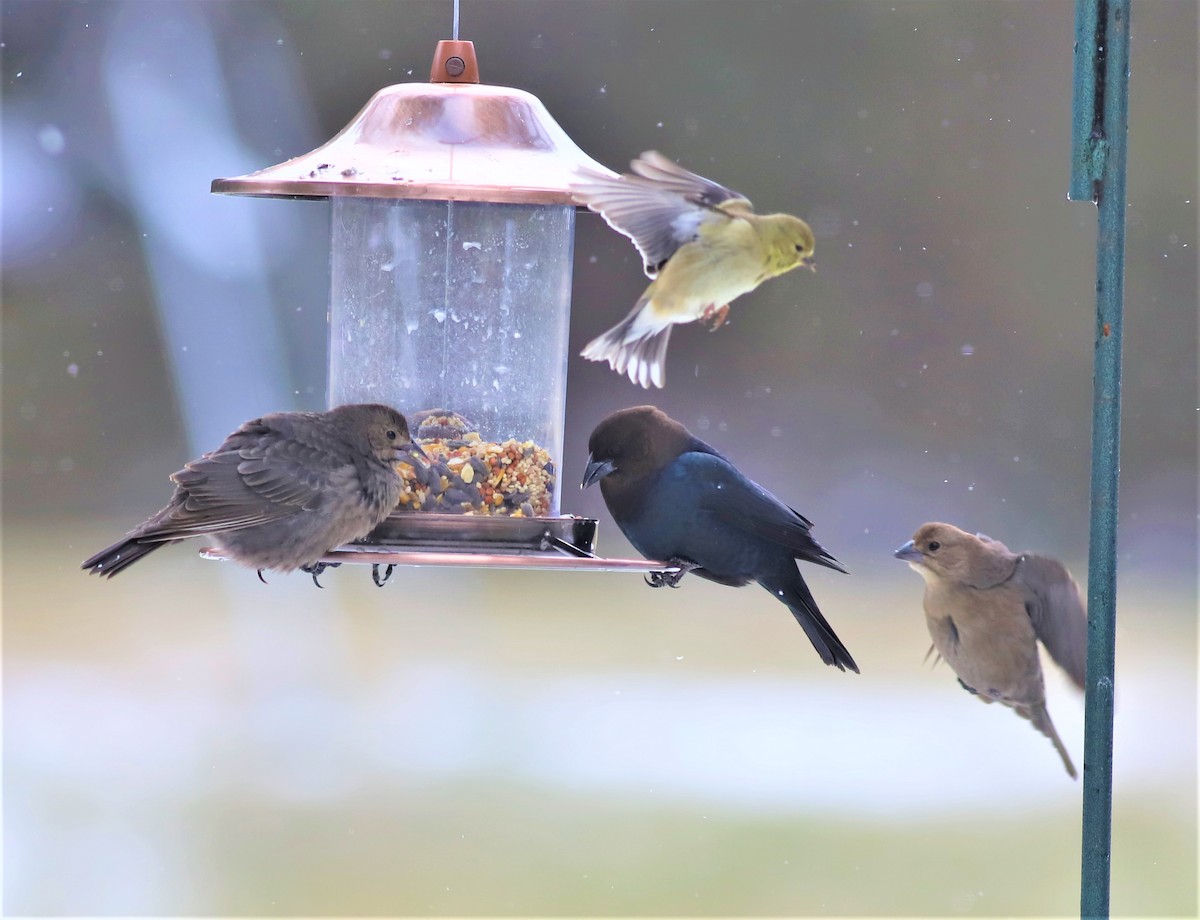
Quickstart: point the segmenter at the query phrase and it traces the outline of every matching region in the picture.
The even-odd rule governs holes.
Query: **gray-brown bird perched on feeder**
[[[1012,708],[1052,741],[1072,779],[1077,777],[1075,767],[1051,720],[1046,707],[1044,681],[1037,646],[1039,641],[1079,688],[1084,686],[1087,642],[1087,612],[1078,587],[1066,568],[1055,559],[1028,553],[1014,554],[1001,542],[965,532],[950,524],[936,522],[924,524],[894,555],[911,566],[925,580],[924,609],[933,647],[956,673],[962,686],[987,704],[997,700]]]
[[[216,449],[191,462],[170,477],[177,487],[168,505],[116,543],[81,563],[89,572],[111,578],[160,546],[207,534],[226,556],[252,569],[287,572],[299,569],[312,575],[314,582],[327,565],[320,560],[329,551],[369,533],[395,508],[403,483],[395,464],[426,456],[411,437],[405,416],[390,407],[376,404],[351,404],[323,412],[275,413],[245,422]]]

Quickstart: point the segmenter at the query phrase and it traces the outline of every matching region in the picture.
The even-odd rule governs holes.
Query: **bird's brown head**
[[[800,266],[816,271],[813,256],[815,248],[815,238],[812,230],[804,220],[789,214],[774,214],[763,217],[759,225],[767,250],[767,265],[770,276],[779,275]]]
[[[330,413],[339,427],[350,440],[355,443],[367,454],[390,466],[399,461],[413,463],[417,457],[428,461],[426,454],[412,439],[406,419],[401,413],[388,406],[380,404],[353,404],[334,408]]]
[[[582,484],[584,488],[603,480],[602,489],[624,481],[635,480],[664,466],[689,448],[694,439],[684,426],[672,419],[656,407],[647,405],[620,410],[608,416],[599,423],[589,438],[589,459]]]
[[[895,557],[906,562],[927,581],[944,579],[956,583],[978,588],[986,588],[1007,580],[1012,574],[1016,559],[1003,544],[993,541],[985,541],[950,524],[932,521],[921,526],[912,539],[894,552]]]

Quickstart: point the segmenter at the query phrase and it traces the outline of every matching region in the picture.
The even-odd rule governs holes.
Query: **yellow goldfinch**
[[[731,301],[769,279],[801,265],[813,269],[814,235],[805,221],[788,214],[757,215],[746,197],[678,166],[657,151],[647,151],[631,162],[632,173],[616,177],[585,169],[571,188],[576,200],[602,215],[608,224],[631,239],[642,256],[647,276],[654,279],[623,321],[587,345],[581,355],[590,360],[604,361],[642,387],[665,385],[664,359],[672,325],[700,320],[711,321],[713,331],[724,322]]]

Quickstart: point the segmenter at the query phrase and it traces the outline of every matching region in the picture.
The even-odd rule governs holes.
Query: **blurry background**
[[[816,522],[816,535],[854,574],[809,571],[813,591],[864,674],[824,669],[790,616],[763,592],[685,581],[681,591],[648,591],[637,576],[403,570],[381,591],[357,568],[331,572],[321,593],[302,575],[258,580],[175,547],[111,584],[84,578],[77,563],[167,501],[168,474],[256,413],[324,406],[328,204],[212,197],[208,182],[279,162],[328,140],[384,84],[426,79],[435,40],[451,37],[450,2],[7,2],[3,12],[3,315],[4,909],[17,914],[1070,914],[1078,909],[1080,796],[1046,740],[1009,712],[972,701],[944,666],[928,668],[919,578],[889,556],[924,520],[943,519],[1064,560],[1085,580],[1096,209],[1067,200],[1074,5],[1058,2],[731,2],[463,0],[461,37],[475,41],[484,80],[533,91],[585,151],[616,169],[651,147],[748,195],[761,209],[803,214],[817,230],[819,274],[792,273],[741,299],[716,335],[693,324],[674,333],[665,392],[649,392],[572,356],[563,510],[599,517],[604,554],[630,554],[595,491],[577,493],[591,427],[611,409],[654,401]],[[1137,0],[1133,25],[1113,904],[1115,914],[1196,914],[1197,7],[1195,3]],[[593,214],[578,217],[572,351],[622,317],[645,285],[634,249]],[[1082,699],[1048,671],[1051,714],[1082,767]]]

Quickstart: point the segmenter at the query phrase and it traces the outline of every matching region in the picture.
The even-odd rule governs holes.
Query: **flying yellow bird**
[[[789,214],[757,215],[747,197],[684,169],[656,151],[647,151],[631,162],[631,173],[616,177],[583,169],[571,187],[576,200],[602,215],[609,225],[632,240],[642,256],[647,276],[653,280],[624,321],[588,344],[581,354],[589,360],[608,362],[612,368],[644,387],[665,385],[664,360],[672,325],[702,320],[711,322],[713,331],[725,321],[730,302],[769,279],[801,265],[813,269],[814,235],[806,222]]]

